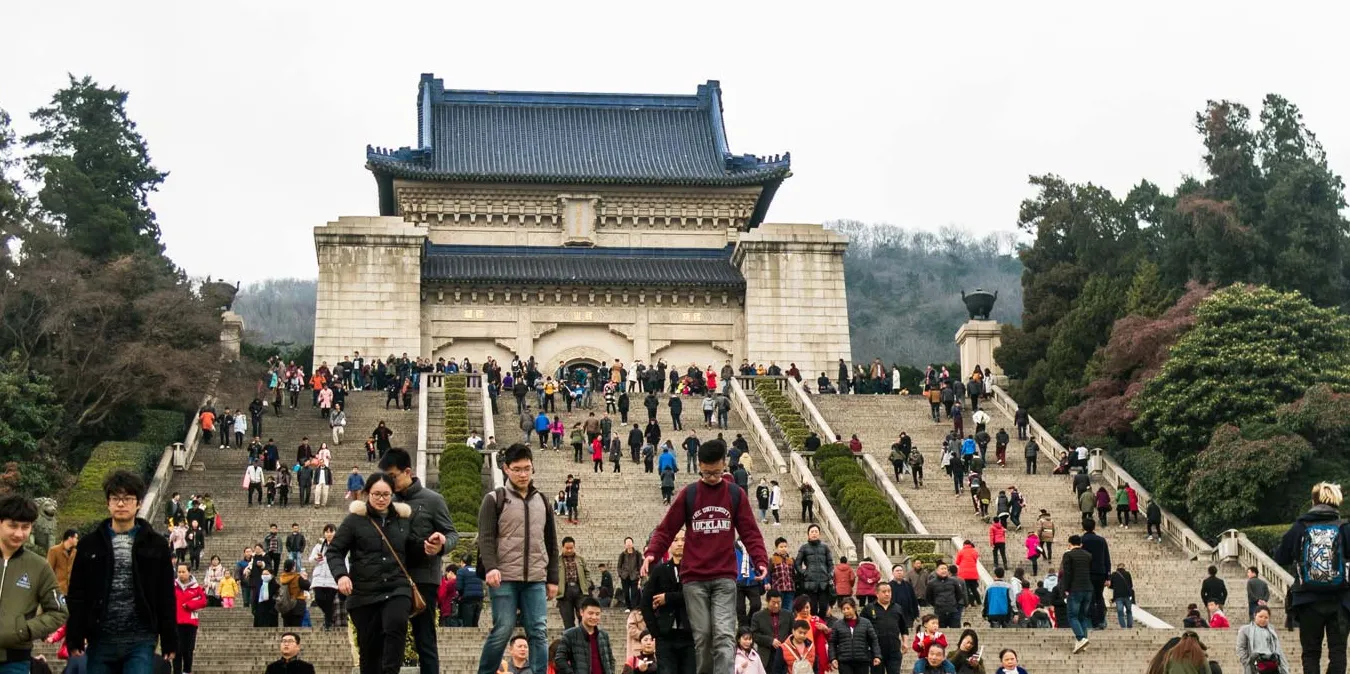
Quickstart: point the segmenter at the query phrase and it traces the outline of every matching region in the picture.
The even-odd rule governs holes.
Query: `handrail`
[[[1243,568],[1256,567],[1260,576],[1272,587],[1272,598],[1282,600],[1295,582],[1295,578],[1284,568],[1275,562],[1267,553],[1254,543],[1244,534],[1235,529],[1230,529],[1220,535],[1219,550],[1227,553],[1226,544],[1235,545],[1237,549],[1235,553],[1236,559]],[[1228,557],[1233,555],[1223,555]]]
[[[806,394],[800,383],[791,378],[786,378],[788,389],[793,393],[788,397],[802,417],[821,439],[822,443],[831,443],[836,441],[837,435],[829,425],[814,404]]]
[[[485,443],[487,438],[495,438],[495,423],[491,408],[491,401],[488,387],[481,373],[468,373],[466,380],[466,387],[470,389],[477,388],[479,392],[482,415],[482,437]],[[485,463],[489,469],[493,489],[503,487],[505,483],[504,474],[497,462],[497,452],[488,452],[488,457]]]
[[[168,488],[174,470],[173,461],[174,445],[165,446],[148,487],[146,495],[138,510],[138,516],[154,524],[156,520],[155,515],[166,495],[171,492]],[[215,402],[214,391],[219,378],[219,371],[212,375],[208,385],[208,391],[195,411],[191,422],[185,434],[183,444],[186,455],[184,466],[186,471],[190,466],[200,440],[200,411]]]
[[[752,436],[751,440],[756,440],[762,452],[768,459],[778,473],[788,473],[788,466],[779,449],[757,413],[753,408],[739,378],[732,378],[730,387],[732,394],[731,398],[733,409],[749,424]]]
[[[442,377],[435,377],[439,381],[434,381],[432,376],[423,376],[419,387],[418,396],[418,434],[415,473],[424,484],[428,482],[427,470],[428,458],[428,404],[429,390],[435,388],[440,392],[443,388],[443,381]]]
[[[891,559],[887,551],[873,534],[863,534],[863,547],[864,557],[870,557],[875,564],[881,569],[883,578],[889,578],[895,563]]]
[[[1183,521],[1166,509],[1162,509],[1161,530],[1165,537],[1191,559],[1205,559],[1214,557],[1215,549]],[[1098,466],[1101,479],[1113,489],[1123,484],[1130,484],[1137,493],[1141,505],[1153,502],[1152,494],[1137,480],[1102,450],[1098,448],[1092,450],[1094,465]],[[1060,453],[1069,451],[1033,418],[1028,416],[1029,435],[1053,463],[1058,464]],[[1017,403],[1000,387],[996,385],[992,387],[993,404],[1010,418],[1015,418]]]
[[[812,486],[816,495],[814,509],[818,522],[822,524],[822,529],[837,551],[851,559],[857,557],[855,545],[827,497],[821,485],[816,481],[804,459],[797,452],[792,452],[789,465],[791,475],[800,484]]]

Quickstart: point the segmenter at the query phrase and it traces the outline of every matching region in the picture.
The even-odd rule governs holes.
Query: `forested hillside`
[[[247,338],[250,343],[264,345],[280,342],[304,345],[313,343],[315,317],[316,281],[311,279],[282,278],[264,280],[242,288],[236,298],[233,309],[244,318]]]
[[[960,293],[980,287],[999,293],[992,318],[1002,323],[1018,324],[1022,309],[1021,281],[1022,265],[1016,256],[1014,233],[1009,232],[977,238],[967,232],[946,226],[938,231],[909,230],[889,225],[840,220],[826,223],[828,227],[851,237],[845,263],[853,361],[863,363],[879,357],[887,364],[911,365],[921,369],[929,363],[945,363],[958,359],[953,334],[968,318]]]

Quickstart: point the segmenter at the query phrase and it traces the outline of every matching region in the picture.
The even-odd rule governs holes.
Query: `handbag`
[[[224,527],[223,522],[221,515],[217,514],[215,521],[215,531],[223,531]]]
[[[410,613],[410,617],[419,615],[428,608],[426,602],[403,562],[400,558],[382,529],[368,515],[368,519],[379,534],[409,583],[412,597],[412,609]]]
[[[1255,671],[1260,673],[1271,672],[1279,672],[1279,660],[1274,656],[1270,654],[1258,654],[1253,657],[1252,664]]]

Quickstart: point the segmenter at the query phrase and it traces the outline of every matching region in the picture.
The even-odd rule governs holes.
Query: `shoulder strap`
[[[368,514],[367,518],[378,533],[403,573],[410,585],[413,592],[418,592],[417,586],[397,552],[393,547],[383,530]]]

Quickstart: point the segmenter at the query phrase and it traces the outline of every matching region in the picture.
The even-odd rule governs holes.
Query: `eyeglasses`
[[[131,495],[125,495],[121,496],[108,496],[108,503],[118,505],[124,505],[136,503],[138,501],[138,497]]]
[[[532,473],[532,466],[526,465],[528,466],[516,467],[508,467],[504,469],[508,472],[517,475],[526,475]]]
[[[393,495],[392,492],[370,492],[368,494],[369,498],[374,499],[391,499]]]
[[[724,474],[724,469],[718,469],[716,470],[700,470],[699,473],[702,477],[710,478],[719,477]]]

